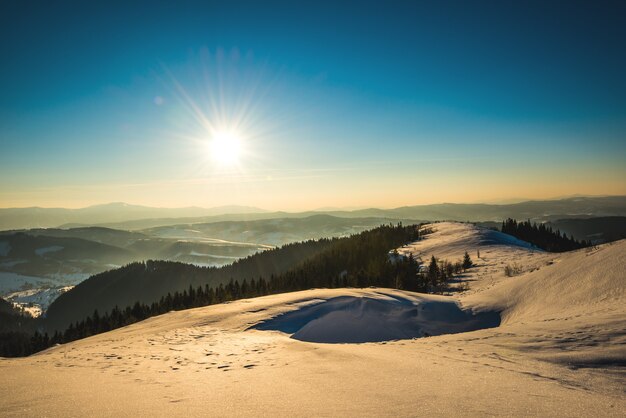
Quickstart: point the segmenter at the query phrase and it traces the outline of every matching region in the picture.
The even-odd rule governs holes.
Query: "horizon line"
[[[46,206],[26,206],[0,207],[0,210],[39,209],[52,209],[79,210],[116,205],[124,205],[134,207],[139,207],[149,209],[167,209],[176,210],[189,209],[212,210],[231,207],[234,208],[246,208],[261,211],[259,212],[249,212],[250,214],[257,213],[266,213],[277,212],[292,213],[315,212],[331,212],[335,211],[350,212],[375,209],[382,210],[392,210],[410,207],[442,205],[448,204],[455,205],[487,205],[500,206],[511,205],[529,202],[537,202],[565,200],[579,198],[609,198],[626,197],[626,194],[587,195],[585,194],[574,194],[572,195],[561,196],[546,198],[514,198],[498,200],[453,202],[449,201],[445,201],[388,207],[365,206],[361,207],[356,207],[352,206],[332,208],[320,208],[290,211],[278,209],[272,210],[258,207],[253,205],[235,204],[230,204],[206,207],[193,205],[176,207],[166,206],[155,206],[117,201],[98,203],[86,206],[74,207]]]

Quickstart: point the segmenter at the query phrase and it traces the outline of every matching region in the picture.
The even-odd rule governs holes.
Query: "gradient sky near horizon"
[[[589,195],[626,194],[626,1],[578,1],[288,2],[188,1],[166,2],[47,2],[19,1],[0,4],[0,207],[78,207],[114,201],[169,207],[240,204],[280,210],[299,210],[323,207],[386,207],[439,202],[495,202],[585,194]],[[236,165],[222,166],[210,156],[211,129],[238,132],[243,151]]]

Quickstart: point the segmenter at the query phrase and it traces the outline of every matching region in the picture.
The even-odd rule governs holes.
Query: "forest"
[[[509,218],[503,222],[501,228],[501,232],[505,233],[532,244],[546,251],[553,252],[564,252],[591,246],[591,243],[587,241],[577,241],[572,236],[568,237],[563,233],[558,230],[554,230],[549,226],[542,224],[531,223],[530,220],[518,222],[514,219]]]

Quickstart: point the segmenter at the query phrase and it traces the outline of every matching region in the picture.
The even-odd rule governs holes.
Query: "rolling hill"
[[[553,229],[557,229],[580,240],[586,240],[596,244],[614,241],[626,238],[626,217],[622,216],[613,216],[609,217],[600,217],[577,219],[579,218],[567,219],[560,219],[549,222]]]
[[[158,208],[120,203],[111,203],[98,205],[77,209],[32,207],[28,208],[0,208],[0,230],[32,228],[41,228],[58,227],[62,225],[71,223],[92,226],[99,224],[143,219],[162,218],[171,218],[209,216],[224,214],[263,213],[263,209],[243,206],[225,206],[213,208],[200,208],[196,207],[178,208]]]
[[[67,415],[106,410],[110,414],[220,415],[247,416],[270,412],[273,416],[312,415],[371,416],[373,411],[391,416],[435,415],[442,416],[622,416],[626,405],[623,390],[623,368],[626,363],[626,323],[625,300],[626,240],[566,253],[552,254],[534,249],[496,233],[466,224],[435,224],[436,231],[423,240],[401,248],[423,258],[433,254],[455,260],[464,251],[481,256],[463,278],[470,288],[449,297],[378,288],[316,289],[280,294],[164,314],[120,329],[56,347],[28,358],[0,360],[0,390],[8,395],[0,403],[6,413]],[[469,332],[451,333],[479,314],[499,315],[499,324],[487,321]],[[505,277],[502,267],[516,261],[525,267],[517,277]],[[367,343],[353,343],[354,336],[367,336]]]
[[[83,319],[97,309],[101,312],[110,311],[114,306],[123,307],[129,306],[138,301],[147,304],[157,301],[168,293],[181,292],[189,288],[208,285],[214,286],[232,279],[236,280],[266,278],[286,271],[310,257],[324,250],[333,241],[325,240],[290,244],[283,247],[262,252],[236,261],[232,264],[221,267],[201,267],[189,264],[164,261],[152,261],[136,263],[95,275],[77,285],[71,290],[59,296],[49,307],[45,324],[48,330],[63,330],[72,322]]]
[[[213,239],[238,242],[263,244],[273,246],[312,239],[349,236],[391,221],[387,218],[344,218],[322,214],[316,214],[302,218],[283,218],[243,221],[228,221],[175,225],[145,229],[140,232],[151,236],[195,241]],[[392,220],[398,222],[397,218]]]

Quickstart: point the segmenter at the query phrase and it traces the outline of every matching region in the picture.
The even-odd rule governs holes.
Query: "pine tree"
[[[437,259],[433,256],[432,255],[428,270],[428,277],[429,281],[433,286],[437,284],[437,282],[439,275],[439,269],[437,261]]]
[[[462,264],[463,269],[466,270],[472,267],[473,265],[473,263],[467,251],[466,251],[464,255],[463,261]]]

